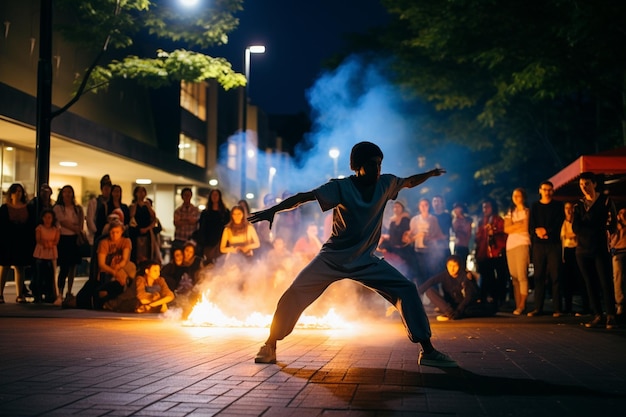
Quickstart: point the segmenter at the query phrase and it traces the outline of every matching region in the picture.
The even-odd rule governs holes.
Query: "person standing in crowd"
[[[441,312],[437,317],[437,321],[459,320],[463,318],[492,316],[498,311],[494,303],[483,302],[480,298],[480,290],[477,283],[477,278],[469,271],[462,267],[462,261],[457,257],[453,255],[447,258],[445,270],[428,279],[425,283],[419,286],[418,292],[427,296],[430,300]],[[440,286],[443,294],[440,293]]]
[[[439,227],[445,238],[435,242],[436,246],[435,251],[436,255],[436,259],[433,259],[433,269],[438,271],[444,269],[446,265],[446,259],[451,255],[450,248],[450,234],[452,226],[452,216],[446,208],[444,199],[442,195],[437,195],[432,198],[431,202],[433,211],[433,214],[437,219]]]
[[[261,246],[260,247],[261,254],[265,257],[273,248],[273,240],[272,233],[266,223],[257,223],[253,225],[257,232]],[[272,194],[266,194],[263,198],[263,205],[262,209],[266,209],[275,203],[276,199]]]
[[[14,183],[8,189],[5,202],[0,208],[0,262],[0,304],[4,304],[4,290],[8,277],[8,273],[13,265],[15,273],[14,279],[17,297],[15,303],[26,303],[28,295],[24,282],[26,267],[32,265],[35,242],[35,224],[33,206],[28,206],[25,188],[20,183]]]
[[[292,253],[300,257],[307,263],[312,260],[322,247],[322,243],[319,238],[319,227],[313,222],[308,224],[305,235],[301,236],[295,243]]]
[[[51,198],[53,193],[52,189],[49,185],[44,183],[40,186],[38,195],[32,198],[28,203],[29,205],[33,207],[32,211],[34,215],[40,217],[44,210],[48,209],[52,210],[55,203]]]
[[[302,222],[302,212],[298,209],[278,214],[276,219],[275,230],[275,237],[279,236],[284,239],[286,245],[289,250],[292,250],[296,241],[301,234]],[[286,191],[281,194],[281,199],[284,200],[290,197],[293,193]]]
[[[531,236],[532,254],[532,260],[534,267],[535,292],[534,297],[534,309],[526,315],[530,317],[543,315],[546,282],[550,281],[552,285],[553,316],[558,317],[562,316],[561,307],[561,296],[560,271],[562,251],[560,237],[560,232],[564,218],[564,209],[561,203],[553,199],[554,190],[553,185],[550,181],[543,181],[539,188],[540,199],[531,205],[529,223],[529,232]]]
[[[156,211],[154,207],[154,201],[150,198],[146,198],[146,203],[155,214],[155,219],[152,227],[149,232],[151,241],[151,251],[150,260],[155,261],[162,265],[163,262],[163,256],[161,240],[161,233],[163,229],[160,219],[156,215]]]
[[[415,267],[415,258],[414,251],[411,245],[403,241],[405,234],[410,233],[410,215],[406,210],[404,204],[396,200],[393,204],[393,214],[389,221],[388,235],[383,237],[379,245],[379,249],[384,255],[389,257],[388,261],[397,269],[404,271],[407,276],[411,277],[416,276]],[[392,260],[395,255],[398,258],[401,265],[396,266]]]
[[[465,268],[467,264],[467,258],[469,254],[469,247],[472,231],[472,218],[466,215],[467,210],[465,204],[460,202],[458,202],[453,205],[452,217],[453,215],[452,226],[452,230],[455,236],[454,245],[454,253],[463,263],[463,267]]]
[[[608,196],[601,193],[602,184],[594,173],[584,171],[579,178],[579,186],[584,196],[575,207],[572,225],[573,230],[578,239],[578,245],[576,249],[576,256],[579,267],[586,284],[591,308],[594,318],[584,326],[591,328],[605,326],[608,330],[617,327],[615,316],[616,311],[614,287],[610,274],[611,261],[608,249],[607,233],[615,232],[617,218],[614,204]],[[603,314],[602,301],[604,301],[604,310],[606,314],[606,321],[603,321]]]
[[[182,248],[186,242],[192,238],[193,233],[197,230],[200,213],[199,209],[191,203],[193,193],[190,187],[186,187],[181,190],[180,195],[183,202],[174,212],[174,219],[173,221],[175,228],[174,240],[172,244],[172,248]]]
[[[78,248],[77,240],[83,229],[85,221],[85,216],[82,207],[76,203],[74,188],[70,185],[66,185],[61,188],[59,199],[54,207],[54,211],[60,227],[61,234],[58,246],[58,262],[59,268],[58,283],[59,293],[62,297],[65,287],[65,283],[67,278],[67,295],[69,298],[73,297],[72,289],[76,272],[76,267],[83,261]]]
[[[88,204],[86,218],[87,227],[91,243],[95,242],[99,236],[99,231],[101,234],[102,228],[98,231],[97,222],[97,215],[98,209],[101,205],[106,205],[110,197],[112,187],[112,183],[109,175],[105,174],[100,181],[100,190],[101,194],[99,196],[91,198]],[[108,207],[104,206],[104,219],[106,219],[109,213],[105,211]]]
[[[503,304],[506,292],[506,286],[509,280],[509,273],[505,257],[507,235],[504,230],[504,221],[502,217],[497,214],[497,206],[494,200],[489,199],[482,202],[482,216],[478,224],[475,238],[477,271],[481,277],[481,298],[489,302],[495,302],[498,307]]]
[[[436,264],[437,250],[440,246],[438,242],[445,240],[445,236],[441,231],[436,217],[429,213],[430,205],[428,198],[421,198],[418,204],[419,213],[410,220],[410,233],[406,236],[405,241],[413,242],[414,246],[416,277],[414,277],[416,285],[420,285],[437,272]]]
[[[571,201],[564,204],[564,213],[565,217],[561,229],[562,259],[562,272],[561,276],[563,285],[564,311],[565,314],[573,312],[573,297],[575,287],[579,290],[581,298],[582,311],[574,313],[577,317],[589,314],[589,299],[585,285],[577,263],[576,257],[577,237],[573,230],[572,226],[574,205]]]
[[[96,224],[97,230],[95,235],[97,240],[103,233],[104,226],[108,223],[108,216],[116,210],[120,210],[122,213],[120,220],[126,225],[128,225],[130,221],[130,211],[128,206],[122,202],[122,189],[120,185],[114,184],[110,186],[105,186],[106,188],[110,188],[109,196],[108,200],[99,204],[96,211]]]
[[[200,248],[200,252],[204,258],[204,261],[208,264],[214,263],[220,255],[220,245],[222,234],[225,226],[231,219],[230,210],[226,207],[220,189],[213,189],[209,194],[208,202],[206,207],[200,215],[199,226],[196,233],[197,237],[196,242]]]
[[[151,230],[155,227],[156,219],[156,215],[150,204],[146,201],[147,191],[145,187],[141,186],[136,186],[133,192],[133,202],[130,208],[129,236],[132,242],[131,261],[136,265],[144,261],[154,259],[154,235]]]
[[[624,312],[625,302],[624,295],[626,291],[626,208],[621,208],[617,214],[617,226],[614,233],[611,236],[611,248],[613,272],[613,278],[615,295],[616,309],[616,315],[622,315]]]
[[[271,227],[276,213],[293,209],[305,203],[317,200],[322,210],[333,210],[334,225],[332,234],[319,253],[298,275],[279,300],[272,322],[269,336],[255,358],[255,363],[276,363],[276,343],[290,334],[303,311],[323,293],[333,282],[346,278],[350,278],[377,292],[397,308],[406,327],[408,336],[412,342],[421,344],[422,349],[418,357],[418,364],[425,366],[446,367],[458,367],[457,363],[447,355],[436,350],[431,342],[431,332],[428,320],[415,285],[384,260],[374,256],[380,237],[384,210],[388,200],[396,199],[401,189],[415,187],[430,178],[445,173],[444,169],[436,169],[406,178],[400,178],[390,174],[381,174],[382,152],[378,146],[370,142],[360,142],[353,146],[350,157],[350,167],[356,174],[342,179],[333,179],[312,191],[295,194],[272,207],[253,214],[250,222],[268,221]]]
[[[43,210],[40,217],[40,224],[35,228],[36,243],[33,255],[35,262],[35,268],[36,272],[31,283],[31,288],[36,302],[52,302],[59,307],[62,302],[62,298],[59,293],[56,281],[56,273],[58,253],[57,245],[60,239],[60,230],[57,225],[57,220],[53,209],[48,208]]]
[[[504,218],[504,230],[507,235],[506,248],[506,258],[512,282],[515,304],[514,315],[520,315],[524,312],[529,289],[528,282],[528,268],[530,260],[529,210],[526,206],[526,191],[522,188],[516,188],[512,194],[512,199],[513,205]]]

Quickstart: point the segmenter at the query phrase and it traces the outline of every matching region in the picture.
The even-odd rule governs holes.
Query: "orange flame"
[[[260,312],[253,312],[243,319],[239,319],[227,315],[215,304],[210,299],[210,290],[207,290],[203,293],[201,301],[196,304],[184,324],[188,326],[234,327],[247,327],[266,328],[270,326],[272,318],[272,314],[264,314]],[[296,325],[297,328],[318,329],[346,329],[352,327],[350,323],[345,320],[331,308],[326,315],[321,317],[306,315],[302,315]]]

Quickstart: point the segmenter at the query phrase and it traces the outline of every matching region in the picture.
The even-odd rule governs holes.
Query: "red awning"
[[[553,183],[555,190],[555,197],[561,199],[573,199],[578,198],[582,195],[578,186],[578,176],[583,172],[592,172],[598,174],[604,174],[605,180],[605,188],[613,199],[626,199],[626,147],[591,155],[585,155],[581,156],[548,180]]]

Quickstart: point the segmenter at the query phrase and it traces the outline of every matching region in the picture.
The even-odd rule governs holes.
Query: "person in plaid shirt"
[[[191,199],[193,195],[191,188],[186,187],[181,190],[181,197],[184,203],[174,211],[174,219],[175,233],[173,246],[182,248],[186,242],[190,239],[193,233],[197,228],[200,215],[200,210],[191,203]]]

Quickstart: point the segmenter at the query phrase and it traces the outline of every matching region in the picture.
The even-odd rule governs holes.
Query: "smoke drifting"
[[[281,155],[259,156],[257,170],[261,177],[275,167],[276,173],[265,190],[278,197],[285,193],[292,194],[313,189],[324,183],[330,178],[351,175],[349,168],[350,150],[355,143],[365,140],[379,144],[385,156],[382,171],[402,176],[409,176],[435,167],[435,163],[420,167],[420,145],[418,139],[418,116],[406,113],[406,102],[398,90],[384,76],[384,64],[369,63],[358,57],[351,57],[335,70],[324,73],[307,92],[312,112],[313,128],[296,151],[294,159]],[[201,287],[203,291],[210,291],[211,300],[227,314],[242,318],[255,311],[271,315],[279,297],[305,263],[300,263],[287,258],[223,263],[208,271]],[[331,307],[347,319],[384,319],[388,304],[380,297],[355,283],[344,281],[332,285],[322,297],[304,313],[325,315]],[[316,202],[303,206],[300,235],[304,234],[306,224],[313,220],[322,228],[324,218]],[[401,192],[400,198],[417,202],[421,193],[429,191],[426,187]],[[330,148],[336,148],[340,153],[335,162],[329,155]],[[224,148],[222,165],[227,166],[227,153]],[[237,184],[238,178],[228,180],[226,184]],[[428,186],[436,185],[438,179],[433,179]],[[255,206],[262,207],[264,202],[260,199]],[[413,204],[408,204],[407,209],[414,209]]]
[[[324,73],[307,92],[313,124],[312,132],[307,135],[304,142],[296,149],[297,175],[290,177],[288,187],[296,189],[308,189],[320,185],[327,179],[335,176],[333,160],[329,155],[329,150],[334,147],[340,151],[337,160],[337,174],[347,176],[351,174],[349,167],[349,156],[351,148],[355,143],[365,140],[378,144],[384,152],[383,172],[393,172],[399,175],[410,175],[417,172],[417,156],[407,150],[415,145],[416,120],[409,115],[403,113],[404,104],[399,91],[387,81],[383,74],[384,68],[377,64],[364,62],[361,58],[354,56],[349,58],[336,70]]]

